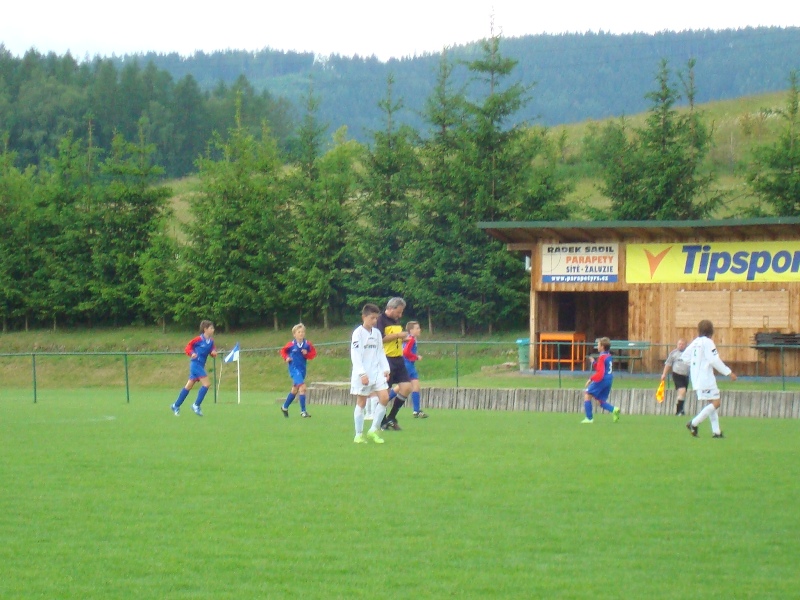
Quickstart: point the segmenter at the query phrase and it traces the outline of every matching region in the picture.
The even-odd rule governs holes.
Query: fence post
[[[562,342],[556,342],[557,365],[558,373],[558,377],[559,389],[562,389],[562,379],[561,362]]]
[[[217,395],[218,389],[216,369],[216,357],[212,357],[212,371],[213,377],[214,399],[214,403],[217,404]]]
[[[37,390],[36,367],[36,357],[35,353],[32,353],[32,367],[33,387],[33,391],[34,403],[37,403]]]
[[[458,389],[459,385],[459,369],[458,346],[458,342],[456,342],[455,345],[455,371],[456,369],[455,377],[456,389]]]
[[[784,352],[784,348],[782,345],[780,348],[781,371],[782,386],[782,390],[786,392],[785,371]]]
[[[129,379],[128,358],[127,353],[123,353],[124,362],[125,378],[126,394],[126,398],[128,405],[130,402]]]

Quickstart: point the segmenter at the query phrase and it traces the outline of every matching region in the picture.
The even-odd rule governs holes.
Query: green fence
[[[185,384],[188,373],[188,359],[182,351],[138,352],[89,352],[41,352],[0,354],[0,380],[4,389],[30,389],[33,401],[37,403],[41,389],[70,388],[102,388],[119,389],[126,402],[130,402],[132,391],[141,388],[179,388]],[[420,341],[417,346],[423,358],[418,365],[422,387],[457,388],[465,387],[534,388],[573,389],[583,387],[588,373],[589,361],[582,370],[569,371],[558,364],[553,370],[528,369],[529,353],[538,351],[525,340],[500,342],[484,341]],[[227,399],[238,369],[242,372],[242,389],[269,393],[286,392],[291,384],[284,363],[279,355],[280,347],[242,348],[240,352],[241,363],[223,363],[224,349],[207,363],[207,370],[214,383],[213,400],[217,402],[222,383]],[[308,365],[308,384],[347,384],[350,378],[349,341],[316,344],[319,356]],[[615,387],[629,388],[638,387],[648,388],[659,378],[664,361],[672,345],[650,345],[646,363],[658,367],[648,372],[637,367],[633,373],[624,370],[615,372]],[[780,354],[780,370],[767,377],[745,378],[754,381],[749,385],[771,390],[800,389],[800,374],[788,371],[787,349],[775,348]],[[719,346],[723,360],[734,347]]]

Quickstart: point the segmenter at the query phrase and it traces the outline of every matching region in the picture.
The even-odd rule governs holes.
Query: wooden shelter
[[[800,346],[782,348],[756,347],[756,334],[766,332],[789,334],[800,333],[800,218],[761,218],[744,220],[676,221],[538,222],[485,222],[478,225],[491,236],[506,243],[509,250],[530,256],[531,288],[530,315],[530,338],[533,345],[553,334],[571,334],[590,343],[598,337],[651,343],[651,350],[642,355],[642,369],[652,372],[660,371],[667,352],[679,338],[694,339],[700,319],[710,319],[715,325],[715,340],[725,361],[740,374],[800,376]],[[530,353],[530,367],[539,368],[537,352]],[[793,339],[791,335],[775,339]]]

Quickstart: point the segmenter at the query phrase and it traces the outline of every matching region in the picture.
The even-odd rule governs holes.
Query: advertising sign
[[[619,245],[615,243],[573,243],[569,244],[546,244],[542,246],[542,283],[613,283],[618,281],[618,267]]]
[[[787,242],[724,242],[657,244],[631,244],[627,246],[626,263],[626,279],[628,283],[754,282],[800,282],[800,241]]]

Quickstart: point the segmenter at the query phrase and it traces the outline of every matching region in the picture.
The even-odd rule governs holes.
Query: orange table
[[[586,355],[585,334],[577,332],[540,332],[539,337],[539,369],[559,368],[559,364],[568,365],[571,371],[583,369],[583,364]]]

